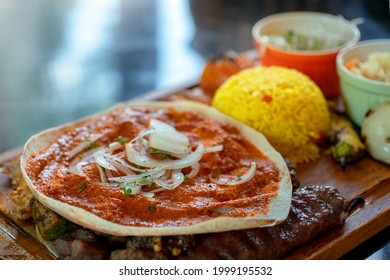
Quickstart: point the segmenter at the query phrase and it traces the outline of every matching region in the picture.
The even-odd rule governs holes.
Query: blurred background
[[[360,24],[361,40],[381,38],[390,38],[389,0],[178,0],[55,0],[0,0],[0,152],[20,146],[32,135],[46,128],[61,124],[103,110],[118,102],[127,100],[157,89],[176,88],[198,80],[207,59],[228,50],[240,52],[253,49],[251,30],[254,23],[263,17],[278,12],[303,10],[324,12],[343,16],[350,21],[361,17],[365,22]],[[389,250],[375,253],[375,246],[382,248],[384,243],[368,243],[374,253],[373,258],[390,258],[389,256],[375,256],[375,254],[388,254]],[[388,229],[383,234],[390,234]]]
[[[241,52],[253,48],[251,33],[252,25],[262,17],[278,12],[300,10],[318,11],[341,15],[350,20],[363,17],[364,23],[359,26],[362,34],[361,39],[390,38],[390,21],[388,0],[367,1],[363,0],[263,0],[146,0],[142,1],[106,0],[28,0],[0,0],[0,152],[22,144],[33,134],[46,128],[76,119],[109,107],[117,102],[127,100],[155,89],[173,88],[198,79],[203,69],[205,60],[227,50]]]

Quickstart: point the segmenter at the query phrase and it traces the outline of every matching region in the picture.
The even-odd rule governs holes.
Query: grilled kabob
[[[331,149],[332,155],[340,164],[343,171],[345,171],[347,163],[355,161],[362,157],[365,152],[365,147],[360,139],[358,134],[355,130],[352,123],[341,113],[337,111],[329,105],[331,116],[331,133],[329,137],[333,144]]]

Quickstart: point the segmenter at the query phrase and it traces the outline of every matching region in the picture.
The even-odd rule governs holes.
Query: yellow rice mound
[[[264,134],[272,145],[285,157],[289,158],[294,164],[311,161],[319,157],[320,149],[316,144],[320,138],[326,135],[330,128],[330,117],[326,100],[317,85],[305,75],[298,71],[281,67],[270,67],[260,66],[241,71],[228,79],[216,92],[212,102],[212,106],[230,116],[243,122]]]

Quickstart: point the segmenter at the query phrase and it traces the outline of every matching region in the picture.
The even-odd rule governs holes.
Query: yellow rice
[[[212,106],[225,113],[245,123],[264,134],[276,150],[296,164],[313,160],[319,157],[320,149],[315,143],[322,137],[327,134],[330,128],[330,117],[326,101],[321,91],[315,83],[302,73],[295,70],[279,67],[270,67],[260,66],[244,70],[229,78],[217,91],[212,101]]]

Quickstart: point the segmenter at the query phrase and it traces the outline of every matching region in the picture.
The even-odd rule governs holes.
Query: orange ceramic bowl
[[[356,25],[339,16],[314,12],[288,12],[268,16],[262,19],[255,24],[252,30],[252,34],[256,48],[258,49],[261,63],[266,66],[276,65],[296,69],[306,74],[320,87],[326,98],[333,98],[338,96],[340,91],[339,80],[336,69],[336,56],[342,48],[356,44],[360,38],[360,33]],[[307,39],[312,34],[316,34],[320,33],[327,43],[324,43],[325,49],[307,50],[288,49],[270,42],[269,36],[282,34],[291,30],[296,33],[307,34]],[[337,44],[331,45],[337,41]],[[311,41],[315,41],[314,37]]]

